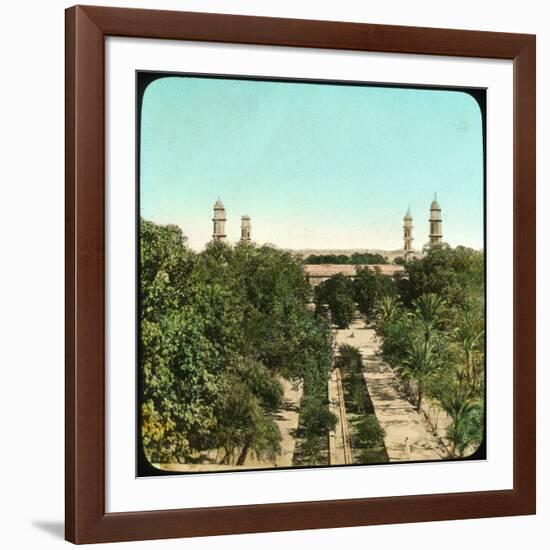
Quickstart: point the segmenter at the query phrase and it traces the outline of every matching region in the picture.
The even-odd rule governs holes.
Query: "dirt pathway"
[[[400,392],[398,380],[394,371],[378,357],[381,342],[373,329],[365,328],[363,321],[355,321],[349,329],[336,331],[336,345],[346,344],[357,347],[360,351],[363,358],[364,376],[377,419],[385,433],[384,441],[390,461],[438,460],[448,456],[445,448],[437,437],[433,434],[427,421],[423,415],[417,413],[415,409]]]

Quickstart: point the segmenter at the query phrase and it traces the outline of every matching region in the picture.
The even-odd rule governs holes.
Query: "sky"
[[[141,116],[140,213],[143,218],[162,224],[180,225],[192,248],[199,250],[212,238],[212,207],[219,196],[227,211],[226,231],[229,243],[239,240],[241,215],[251,216],[252,240],[292,249],[372,249],[395,250],[403,247],[403,217],[409,206],[413,217],[414,248],[420,249],[428,241],[430,204],[436,192],[443,216],[443,239],[452,246],[463,245],[479,249],[483,247],[483,169],[482,120],[478,104],[469,94],[459,91],[242,80],[167,75],[150,83],[144,91]]]

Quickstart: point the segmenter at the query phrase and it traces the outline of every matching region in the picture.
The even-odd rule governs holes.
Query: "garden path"
[[[381,360],[379,356],[381,341],[374,329],[365,327],[362,319],[352,322],[349,329],[336,330],[336,345],[346,344],[354,346],[360,350],[363,360],[363,374],[378,422],[385,432],[384,442],[390,461],[415,461],[438,460],[448,457],[447,450],[439,438],[435,435],[423,414],[419,414],[401,392],[397,376],[391,367]]]

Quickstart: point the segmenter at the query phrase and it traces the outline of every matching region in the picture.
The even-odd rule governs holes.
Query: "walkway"
[[[353,322],[349,329],[336,331],[336,345],[345,344],[357,347],[360,351],[363,358],[364,376],[378,422],[385,431],[384,441],[390,461],[400,461],[435,460],[448,457],[447,451],[438,438],[434,436],[427,421],[424,416],[418,413],[402,394],[399,388],[398,378],[392,368],[379,359],[380,341],[373,329],[365,328],[362,320]]]

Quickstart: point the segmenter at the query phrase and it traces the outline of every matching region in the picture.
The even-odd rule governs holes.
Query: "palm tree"
[[[376,315],[380,322],[383,323],[391,322],[395,317],[399,309],[400,305],[398,298],[394,295],[385,295],[376,301],[375,305],[375,309]]]
[[[455,391],[441,400],[441,405],[453,422],[447,431],[447,435],[452,444],[450,452],[453,457],[457,451],[459,456],[463,456],[464,452],[476,438],[475,432],[475,428],[472,424],[471,419],[472,414],[477,406],[476,402],[470,398],[458,387]]]
[[[432,332],[439,324],[444,305],[444,302],[442,298],[436,294],[432,293],[422,294],[418,299],[413,301],[414,311],[414,316],[422,322],[424,329],[424,335],[426,340],[428,340]]]
[[[459,352],[460,359],[458,377],[460,383],[464,390],[471,395],[475,394],[478,386],[479,378],[478,372],[483,360],[483,354],[482,343],[485,332],[484,327],[484,321],[481,315],[469,309],[460,312],[458,319],[457,327],[454,332],[454,340]]]
[[[432,337],[428,338],[416,337],[411,342],[402,366],[400,367],[401,375],[407,380],[414,380],[417,385],[417,399],[416,406],[417,412],[421,410],[424,389],[427,381],[439,365],[439,361],[433,341]]]

